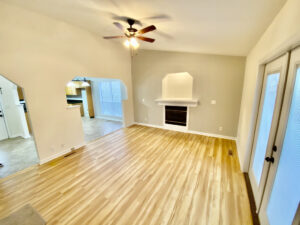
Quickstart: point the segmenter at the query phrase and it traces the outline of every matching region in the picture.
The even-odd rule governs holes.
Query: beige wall
[[[75,76],[114,78],[121,79],[127,87],[128,99],[124,103],[125,125],[133,124],[133,109],[131,79],[131,61],[129,53],[120,45],[103,39],[76,27],[60,21],[4,3],[0,3],[0,74],[24,88],[25,94],[30,115],[39,156],[42,161],[49,159],[74,146],[82,145],[84,141],[79,109],[67,109],[65,93],[65,84]]]
[[[190,73],[194,79],[194,88],[193,98],[199,98],[200,104],[197,108],[190,108],[190,119],[189,130],[222,135],[236,137],[240,105],[243,81],[245,58],[241,57],[223,56],[173,52],[144,50],[140,50],[136,56],[132,59],[132,69],[134,93],[135,121],[141,123],[146,123],[154,125],[163,125],[163,107],[156,104],[154,100],[161,97],[162,93],[162,80],[165,75],[169,73],[184,72]],[[217,100],[217,105],[210,104],[211,100]],[[223,131],[219,131],[219,126],[223,126]]]
[[[246,64],[244,86],[241,107],[238,135],[238,147],[240,162],[243,171],[247,171],[251,152],[251,146],[254,123],[256,113],[254,112],[257,104],[257,98],[255,98],[256,89],[258,77],[258,71],[260,63],[278,53],[288,49],[300,42],[300,15],[299,11],[300,7],[300,0],[288,0],[286,4],[275,18],[274,20],[247,57]]]

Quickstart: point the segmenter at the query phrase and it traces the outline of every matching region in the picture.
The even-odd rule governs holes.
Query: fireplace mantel
[[[160,98],[155,100],[159,105],[177,106],[179,106],[196,107],[198,104],[198,99],[180,98]]]

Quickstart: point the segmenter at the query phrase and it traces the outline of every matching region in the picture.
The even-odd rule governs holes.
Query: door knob
[[[268,162],[274,163],[274,157],[267,157],[264,159]]]

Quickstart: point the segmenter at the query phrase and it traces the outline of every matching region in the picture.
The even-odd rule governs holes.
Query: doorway
[[[261,224],[268,225],[280,225],[284,224],[289,225],[295,224],[299,221],[300,183],[300,47],[266,65],[265,70],[264,79],[254,140],[253,144],[251,161],[249,171],[249,175]]]
[[[126,94],[126,90],[124,84],[120,80],[116,79],[93,78],[89,77],[75,77],[72,81],[68,82],[66,88],[66,96],[68,105],[80,107],[80,112],[82,120],[84,136],[85,136],[85,141],[88,142],[95,140],[100,137],[117,130],[123,127],[123,107],[122,102]]]
[[[39,163],[39,161],[34,140],[32,133],[31,125],[24,95],[23,89],[7,79],[0,75],[0,162],[2,165],[0,168],[0,179]]]

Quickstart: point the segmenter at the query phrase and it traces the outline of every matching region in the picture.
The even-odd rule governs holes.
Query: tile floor
[[[16,138],[8,139],[0,141],[0,162],[5,166],[0,169],[0,178],[2,178],[27,168],[31,166],[39,163],[34,141],[32,137],[27,139],[26,140],[20,137]],[[123,127],[122,122],[106,120],[102,119],[94,118],[93,119],[82,117],[83,127],[85,138],[86,143],[90,142],[98,138],[121,128]]]
[[[0,178],[2,178],[27,168],[38,163],[39,161],[36,150],[34,141],[32,137],[27,139],[22,138],[17,136],[17,138],[13,138],[0,141],[0,162],[5,166],[0,169]]]
[[[96,118],[89,119],[91,118],[82,117],[83,127],[85,138],[85,140],[87,143],[96,139],[107,134],[119,129],[123,127],[123,126],[122,122],[108,120]]]

